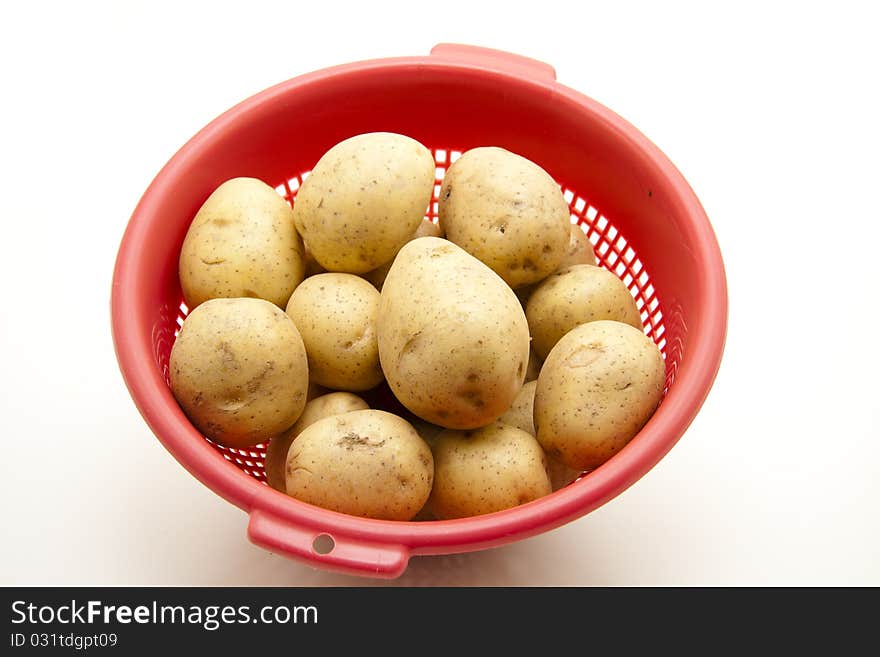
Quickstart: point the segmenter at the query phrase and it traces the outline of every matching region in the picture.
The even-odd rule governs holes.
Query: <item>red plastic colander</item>
[[[477,47],[442,44],[426,56],[383,59],[343,65],[294,78],[251,97],[211,122],[176,153],[147,189],[128,224],[117,257],[111,298],[113,339],[122,375],[140,412],[161,442],[194,477],[249,514],[248,536],[256,545],[324,568],[363,575],[394,577],[404,572],[410,555],[461,552],[496,546],[552,529],[596,509],[635,482],[665,455],[693,420],[709,391],[720,364],[727,325],[727,293],[722,258],[709,221],[689,185],[661,151],[629,123],[595,101],[556,82],[552,67],[517,55]],[[398,132],[419,140],[435,153],[438,181],[428,215],[437,216],[436,196],[445,170],[463,150],[486,145],[501,146],[537,162],[559,182],[570,205],[572,221],[580,224],[592,241],[601,264],[617,274],[630,289],[641,312],[646,333],[656,341],[666,360],[667,388],[663,402],[649,422],[629,444],[601,467],[548,497],[502,512],[452,521],[398,522],[358,518],[310,506],[265,485],[263,446],[240,450],[213,445],[193,427],[170,393],[168,373],[169,352],[186,312],[177,275],[179,250],[191,220],[211,192],[229,177],[248,176],[266,180],[292,203],[302,179],[327,149],[349,136],[372,131]]]

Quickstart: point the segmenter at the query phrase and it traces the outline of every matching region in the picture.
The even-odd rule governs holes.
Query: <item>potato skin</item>
[[[329,271],[356,273],[365,273],[389,261],[418,228],[432,196],[435,178],[435,164],[431,151],[415,140],[399,134],[378,132],[358,135],[336,144],[323,155],[302,185],[295,200],[293,214],[296,227],[317,263]]]
[[[286,468],[286,488],[289,495],[320,507],[356,516],[392,520],[410,520],[422,509],[429,495],[433,480],[433,459],[430,449],[411,425],[398,416],[378,410],[357,410],[319,420],[302,431],[293,442],[289,450]]]
[[[645,334],[629,325],[614,321],[603,320],[581,325],[566,334],[555,346],[546,360],[537,381],[535,400],[534,419],[538,440],[549,456],[557,458],[571,468],[579,470],[592,469],[602,464],[626,445],[650,418],[661,399],[665,382],[665,365],[659,349]]]
[[[280,435],[273,437],[267,448],[264,466],[267,482],[272,488],[286,493],[286,481],[285,468],[290,445],[303,430],[320,419],[356,410],[363,410],[369,408],[365,401],[352,393],[344,392],[333,392],[313,399],[307,402],[300,417],[292,427]]]
[[[435,468],[435,479],[427,509],[438,519],[453,519],[485,514],[503,510],[537,499],[552,492],[546,468],[546,458],[535,438],[522,430],[499,422],[471,431],[445,431],[438,436],[432,446]]]
[[[489,268],[452,243],[434,237],[423,237],[410,242],[401,249],[387,277],[381,296],[378,323],[379,356],[388,383],[398,400],[410,411],[428,422],[448,428],[467,429],[483,426],[495,420],[508,409],[524,380],[529,353],[529,336],[524,314],[512,290]]]
[[[598,320],[613,320],[626,323],[638,329],[642,328],[641,318],[635,301],[622,281],[614,274],[600,267],[589,265],[576,265],[555,273],[539,284],[529,297],[525,310],[532,339],[533,349],[540,358],[546,358],[550,351],[560,338],[578,325]]]
[[[325,273],[309,277],[294,291],[287,305],[287,313],[295,323],[302,336],[308,358],[310,379],[321,386],[335,390],[362,391],[376,387],[384,378],[379,362],[376,325],[380,299],[378,291],[365,280],[352,274],[338,273]]]
[[[557,268],[557,272],[574,265],[582,264],[597,265],[597,261],[592,244],[587,236],[581,228],[579,224],[572,224],[570,227],[570,234],[568,247],[563,258]]]
[[[191,310],[208,299],[250,297],[265,299],[284,309],[292,292],[304,277],[304,246],[293,224],[293,213],[286,201],[273,189],[262,181],[252,178],[235,178],[221,184],[203,204],[190,225],[182,246],[179,259],[179,276],[186,304]]]
[[[526,158],[497,147],[482,147],[467,151],[448,169],[441,188],[439,200],[439,223],[449,239],[486,264],[514,288],[539,281],[557,269],[568,248],[570,233],[570,211],[559,186],[548,173]]]
[[[381,292],[386,277],[395,259],[393,258],[376,269],[368,272],[362,276],[371,283]],[[431,236],[440,238],[444,237],[442,230],[438,224],[424,218],[415,233],[410,237],[409,241],[422,237]]]
[[[169,369],[172,392],[191,421],[207,437],[223,445],[239,448],[254,445],[289,428],[300,416],[305,405],[308,385],[308,369],[305,350],[297,328],[287,315],[271,302],[258,299],[211,299],[197,306],[187,317],[171,350]]]

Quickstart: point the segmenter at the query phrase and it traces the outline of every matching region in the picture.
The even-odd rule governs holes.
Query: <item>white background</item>
[[[663,149],[691,183],[713,222],[725,257],[730,287],[730,337],[720,375],[699,417],[669,456],[628,491],[589,516],[529,540],[477,554],[414,559],[399,584],[701,585],[880,584],[880,481],[878,257],[880,182],[877,21],[864,6],[736,3],[726,11],[676,3],[525,3],[309,2],[165,3],[154,1],[114,3],[5,3],[0,18],[0,181],[2,315],[0,497],[0,584],[173,584],[360,585],[374,582],[325,573],[273,555],[247,543],[245,516],[186,473],[161,446],[138,415],[118,372],[110,338],[109,295],[113,262],[126,222],[153,175],[192,134],[232,104],[276,82],[329,65],[382,56],[426,54],[437,41],[473,43],[525,54],[553,64],[560,81],[595,98],[630,120]]]

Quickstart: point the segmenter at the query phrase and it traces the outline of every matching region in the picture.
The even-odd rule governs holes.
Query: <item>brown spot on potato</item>
[[[444,255],[448,255],[454,252],[454,247],[451,245],[442,245],[432,249],[430,253],[430,258],[439,257]]]
[[[379,447],[385,443],[385,439],[372,438],[368,436],[363,436],[355,432],[349,432],[342,437],[336,444],[349,450],[361,447],[375,448]]]
[[[235,353],[229,343],[225,341],[221,341],[217,345],[216,349],[219,354],[222,367],[229,369],[239,369],[240,366]]]
[[[246,384],[248,392],[253,393],[257,392],[266,378],[274,370],[275,366],[274,361],[268,361],[259,373],[250,379]]]

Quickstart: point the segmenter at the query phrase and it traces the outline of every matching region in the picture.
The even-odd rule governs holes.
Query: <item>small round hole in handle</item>
[[[379,543],[357,535],[334,530],[332,534],[315,528],[297,524],[262,509],[256,509],[251,512],[247,531],[249,540],[255,544],[277,554],[302,561],[312,566],[353,575],[383,578],[395,578],[401,575],[407,566],[411,551],[404,545]]]
[[[323,555],[329,554],[335,547],[335,541],[329,534],[320,534],[313,540],[312,547],[316,554]]]

